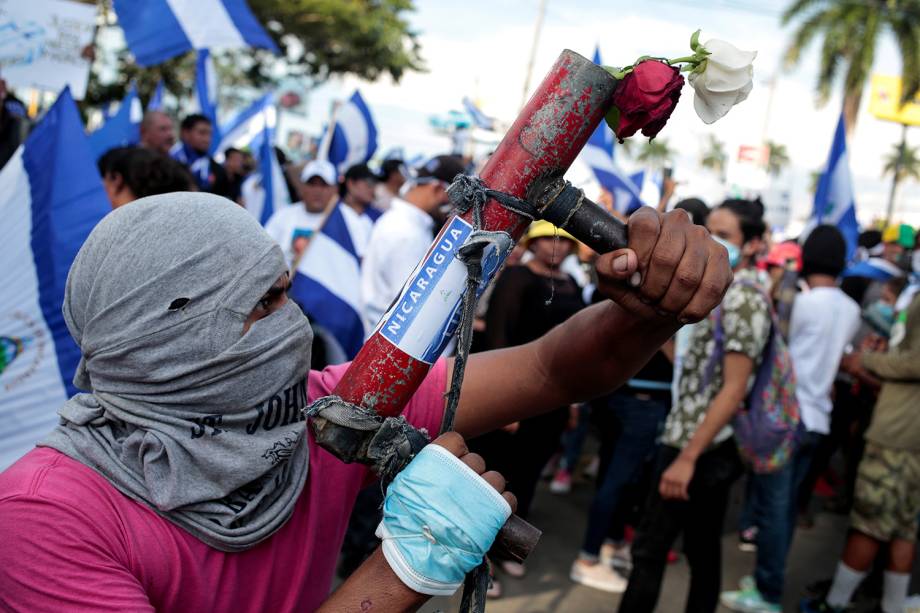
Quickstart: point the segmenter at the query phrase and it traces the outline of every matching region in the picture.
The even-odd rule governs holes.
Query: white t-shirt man
[[[427,251],[433,239],[434,221],[432,217],[417,207],[397,197],[392,200],[390,209],[382,215],[373,227],[362,265],[362,292],[366,330],[372,331],[386,310],[397,296],[409,275]]]
[[[860,306],[837,287],[816,287],[797,295],[793,304],[789,330],[789,349],[796,377],[796,396],[799,403],[802,419],[808,431],[827,435],[830,431],[830,416],[832,408],[831,390],[844,350],[858,332],[860,321]]]
[[[295,235],[298,231],[316,231],[323,217],[323,212],[314,213],[308,212],[303,202],[298,202],[275,212],[264,227],[266,231],[282,249],[288,266],[292,265],[294,254],[292,249]]]

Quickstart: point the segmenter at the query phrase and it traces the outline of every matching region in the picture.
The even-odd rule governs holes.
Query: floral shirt
[[[708,385],[704,385],[706,370],[715,349],[715,338],[714,334],[715,314],[710,314],[708,318],[693,326],[686,351],[681,359],[674,405],[666,420],[662,443],[682,449],[689,442],[723,384],[723,368],[722,359],[715,362]],[[765,297],[755,289],[739,282],[758,283],[759,279],[754,270],[744,270],[736,273],[736,280],[727,292],[721,305],[724,353],[735,352],[744,354],[754,361],[754,368],[748,384],[748,390],[752,385],[771,329],[770,306]],[[715,439],[715,443],[721,442],[731,436],[731,430],[727,425]]]

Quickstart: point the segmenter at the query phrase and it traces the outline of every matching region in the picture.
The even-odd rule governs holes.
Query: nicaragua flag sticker
[[[455,256],[473,232],[472,225],[456,216],[440,232],[425,257],[412,274],[399,296],[384,316],[376,331],[411,357],[429,364],[434,363],[447,346],[459,324],[461,304],[467,276],[466,266]],[[489,246],[484,253],[478,295],[482,293],[504,260],[505,254],[500,252],[493,246]]]

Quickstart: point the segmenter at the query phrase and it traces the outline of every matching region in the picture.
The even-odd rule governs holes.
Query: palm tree
[[[659,169],[665,167],[672,158],[674,153],[670,148],[667,141],[663,139],[654,139],[647,142],[638,154],[636,160],[644,164],[653,169]]]
[[[772,141],[767,141],[768,155],[768,159],[767,170],[770,175],[774,177],[778,176],[785,167],[789,165],[790,161],[785,145],[776,143]]]
[[[724,173],[727,161],[727,155],[725,151],[723,143],[717,139],[713,134],[708,135],[708,142],[706,148],[702,153],[700,161],[701,166],[711,170],[718,174],[721,180],[724,180]]]
[[[892,34],[899,48],[902,62],[902,101],[911,100],[920,89],[920,3],[916,0],[793,0],[782,16],[782,24],[798,23],[785,56],[787,65],[792,66],[799,62],[805,49],[818,37],[822,37],[817,88],[819,102],[826,103],[837,78],[843,73],[844,112],[846,131],[850,133],[854,127],[861,97],[872,67],[877,44],[886,30]]]
[[[897,187],[900,182],[906,179],[920,180],[920,147],[908,147],[905,141],[895,145],[892,152],[884,158],[884,163],[882,176],[893,175],[886,220],[890,221],[892,219]]]

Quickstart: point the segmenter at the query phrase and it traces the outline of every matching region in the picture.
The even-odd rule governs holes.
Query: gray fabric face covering
[[[53,447],[99,472],[124,494],[147,505],[212,547],[226,551],[245,550],[270,536],[290,518],[308,474],[308,448],[303,417],[312,333],[307,319],[293,302],[255,323],[243,334],[244,321],[263,295],[287,269],[281,251],[248,212],[221,197],[197,193],[177,193],[141,199],[111,213],[97,225],[78,254],[68,276],[63,310],[67,326],[83,352],[74,383],[89,393],[75,395],[60,408],[61,424],[40,445]]]

